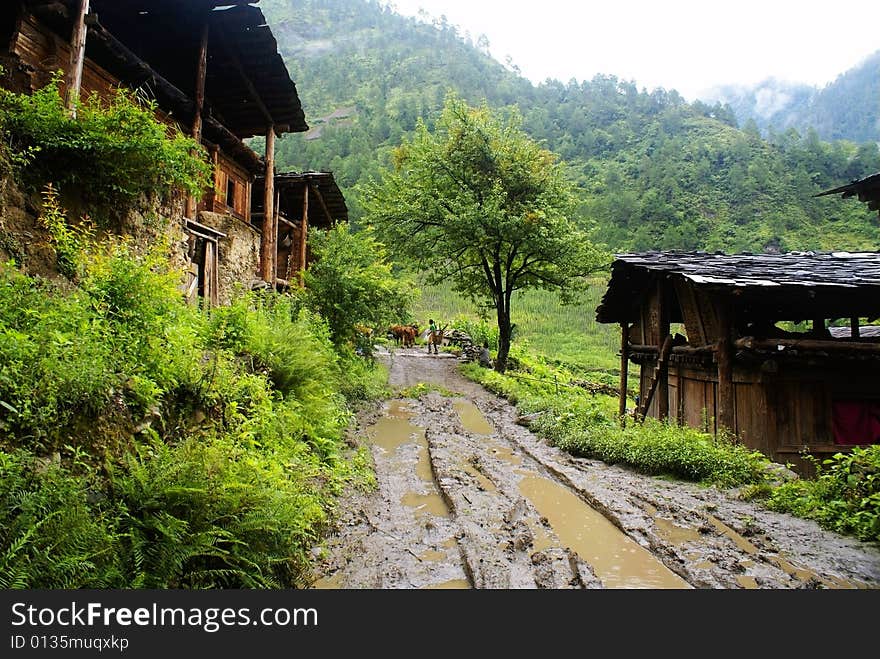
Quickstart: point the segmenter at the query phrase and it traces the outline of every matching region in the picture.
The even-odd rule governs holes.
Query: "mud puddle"
[[[417,457],[415,472],[424,487],[421,491],[407,491],[400,500],[403,505],[414,510],[418,517],[434,516],[444,518],[450,518],[450,511],[442,498],[434,480],[427,442],[424,429],[412,424],[413,414],[402,401],[392,401],[385,417],[379,420],[367,434],[369,442],[387,452],[392,453],[406,446],[416,447]]]
[[[547,478],[528,472],[520,472],[523,477],[519,485],[521,492],[549,522],[551,528],[562,543],[575,552],[590,566],[606,588],[633,588],[673,589],[690,588],[689,584],[670,570],[649,552],[623,533],[606,518],[587,504],[567,488]]]
[[[461,563],[452,515],[435,482],[424,428],[413,423],[414,413],[410,402],[396,400],[389,402],[382,415],[360,433],[362,441],[370,447],[378,482],[378,491],[353,500],[344,534],[338,540],[331,538],[325,549],[329,556],[325,576],[315,581],[312,587],[327,589],[363,588],[469,588],[470,584]]]
[[[491,436],[494,432],[494,428],[482,414],[478,408],[473,403],[469,401],[460,400],[453,403],[453,407],[457,414],[465,431],[482,436]]]

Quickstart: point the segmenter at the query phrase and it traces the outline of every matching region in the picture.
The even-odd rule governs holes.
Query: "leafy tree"
[[[356,341],[358,327],[379,328],[403,316],[414,287],[407,279],[395,275],[387,258],[386,249],[367,229],[353,234],[347,224],[340,224],[328,231],[316,231],[309,236],[310,246],[316,258],[305,274],[306,287],[305,292],[307,305],[322,316],[328,323],[333,341],[337,346]]]
[[[557,291],[568,302],[584,284],[583,277],[595,269],[602,259],[587,237],[568,216],[574,207],[573,188],[556,156],[533,141],[521,130],[519,114],[513,113],[505,120],[485,106],[474,108],[450,94],[433,133],[420,121],[414,135],[394,152],[394,169],[381,172],[381,180],[368,183],[362,191],[368,221],[374,223],[388,244],[426,271],[431,284],[450,278],[458,291],[477,302],[490,301],[496,312],[499,334],[499,346],[496,370],[505,372],[511,341],[511,304],[514,292],[534,287]]]

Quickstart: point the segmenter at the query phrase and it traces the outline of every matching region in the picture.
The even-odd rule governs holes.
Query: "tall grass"
[[[563,305],[555,293],[538,290],[523,291],[517,294],[512,303],[512,321],[514,325],[514,343],[553,360],[557,360],[585,371],[595,370],[616,373],[619,369],[618,353],[620,342],[618,326],[601,324],[596,321],[596,310],[607,287],[607,278],[596,278],[580,302],[572,305]],[[452,288],[451,282],[433,286],[421,284],[422,295],[413,308],[417,319],[435,318],[442,325],[461,316],[477,319],[484,318],[494,324],[494,309],[480,308],[459,296]]]

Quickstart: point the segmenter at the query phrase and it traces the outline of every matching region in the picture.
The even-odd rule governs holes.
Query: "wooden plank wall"
[[[237,217],[250,223],[251,215],[251,200],[253,189],[253,179],[247,171],[222,153],[217,154],[214,175],[214,190],[212,195],[205,197],[198,210],[207,210],[219,213],[231,212]],[[230,178],[236,183],[236,196],[231,205],[227,197],[227,189]]]
[[[717,375],[710,371],[688,366],[673,366],[670,378],[670,408],[673,418],[678,419],[680,423],[712,433],[717,432],[717,425],[715,420],[717,407]],[[771,444],[766,441],[768,437],[767,412],[768,407],[764,385],[747,371],[737,370],[734,381],[736,433],[746,444],[760,450],[771,450]]]
[[[831,416],[831,394],[829,382],[812,379],[778,379],[768,386],[768,406],[773,409],[774,434],[777,440],[772,446],[774,450],[780,447],[795,447],[807,444],[824,444],[829,445],[833,443]]]
[[[694,371],[690,370],[682,371],[681,380],[675,384],[682,389],[681,421],[689,426],[710,432],[715,432],[714,418],[715,414],[715,384],[704,377],[695,376]]]
[[[22,61],[35,69],[32,79],[33,90],[43,87],[50,81],[53,73],[59,71],[66,73],[69,67],[70,55],[70,45],[40,23],[31,15],[26,15],[22,21],[21,28],[14,41],[12,50]],[[113,98],[115,88],[119,87],[120,81],[94,62],[87,58],[84,66],[81,93],[84,98],[95,92],[107,102]],[[62,79],[61,90],[62,97],[66,91]]]

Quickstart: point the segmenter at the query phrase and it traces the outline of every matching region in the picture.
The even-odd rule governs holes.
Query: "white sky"
[[[389,0],[402,15],[416,16],[421,7],[433,17],[444,16],[462,32],[469,31],[474,41],[483,33],[489,39],[492,56],[504,63],[508,54],[526,77],[537,83],[549,78],[588,80],[598,73],[610,74],[625,80],[634,80],[638,87],[675,89],[691,102],[703,91],[722,84],[753,84],[770,77],[822,87],[880,48],[880,0],[845,0],[834,3],[809,0],[608,0],[604,2],[559,0]]]

